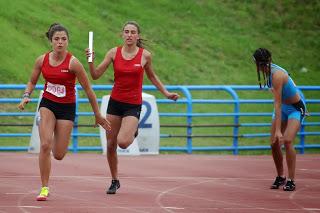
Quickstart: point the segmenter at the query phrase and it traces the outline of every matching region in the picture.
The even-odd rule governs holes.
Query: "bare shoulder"
[[[75,64],[81,63],[80,62],[73,54],[70,59],[70,65]]]
[[[115,47],[111,48],[107,53],[106,56],[108,56],[112,58],[114,58],[116,54],[117,50],[117,47]]]
[[[276,71],[272,76],[272,83],[273,87],[277,90],[283,86],[287,79],[287,76],[280,70],[278,71]]]
[[[112,53],[116,53],[117,49],[117,47],[112,47],[114,48],[111,48],[108,52]]]
[[[144,49],[142,54],[144,55],[142,56],[148,60],[149,60],[153,57],[152,56],[151,52],[145,49]]]
[[[287,75],[282,71],[278,69],[279,70],[276,70],[272,76],[273,79],[278,79],[278,80],[286,78]]]
[[[81,68],[83,67],[80,61],[76,57],[72,55],[71,59],[70,60],[69,67],[70,71],[75,72],[76,72]]]
[[[35,65],[39,67],[43,66],[42,65],[46,54],[41,54],[43,55],[38,56],[35,61]]]
[[[36,62],[41,62],[42,65],[43,62],[46,54],[43,54],[41,55],[36,58]]]

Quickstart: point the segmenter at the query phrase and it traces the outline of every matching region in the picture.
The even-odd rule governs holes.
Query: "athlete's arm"
[[[281,122],[281,116],[282,96],[282,89],[284,81],[285,76],[284,73],[280,72],[275,72],[272,77],[273,94],[274,98],[275,119],[275,135],[273,143],[278,142],[276,141],[282,142]]]
[[[117,47],[116,49],[116,47],[111,49],[106,53],[104,60],[95,68],[94,63],[94,58],[93,56],[93,61],[88,63],[89,64],[89,68],[91,76],[94,80],[99,79],[105,71],[106,71],[110,64],[114,59],[116,52]],[[87,55],[87,57],[89,56],[88,52],[88,48],[86,51]],[[94,55],[94,52],[93,53]]]
[[[104,129],[109,130],[111,129],[109,121],[104,118],[101,114],[99,110],[99,106],[98,105],[96,96],[93,90],[92,89],[89,81],[84,68],[77,58],[73,58],[70,63],[70,68],[71,72],[75,73],[76,76],[79,82],[84,90],[85,91],[90,103],[95,116],[96,122],[96,124],[100,124]]]
[[[42,63],[43,63],[44,55],[40,55],[36,60],[33,69],[29,82],[27,83],[25,91],[22,99],[18,107],[20,110],[24,110],[25,104],[27,104],[30,100],[30,96],[34,89],[36,85],[40,75],[41,71]]]
[[[161,93],[169,99],[174,100],[176,101],[179,97],[180,96],[176,93],[172,93],[168,91],[155,73],[153,68],[152,65],[152,57],[150,52],[146,50],[144,50],[143,53],[143,60],[145,60],[145,63],[144,68],[148,78],[152,83],[152,84],[156,86]]]

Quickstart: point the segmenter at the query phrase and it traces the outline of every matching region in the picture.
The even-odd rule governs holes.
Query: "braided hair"
[[[264,69],[262,70],[264,82],[264,87],[267,85],[270,89],[271,85],[270,77],[271,69],[271,60],[272,62],[271,52],[268,50],[264,48],[258,48],[255,52],[254,51],[253,58],[256,64],[257,69],[258,81],[260,88],[262,88],[261,84],[260,73],[260,69]],[[266,69],[268,70],[265,70]]]

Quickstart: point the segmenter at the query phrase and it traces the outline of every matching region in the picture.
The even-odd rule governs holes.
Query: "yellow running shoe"
[[[40,193],[37,197],[37,201],[46,201],[48,196],[49,196],[49,187],[42,187]]]

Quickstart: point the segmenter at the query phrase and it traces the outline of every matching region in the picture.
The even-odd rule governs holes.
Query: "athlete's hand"
[[[91,56],[91,54],[88,47],[87,49],[86,47],[85,51],[87,60],[90,56]],[[92,57],[93,55],[92,59],[94,60],[95,57],[94,50],[92,50]]]
[[[110,122],[99,113],[99,114],[95,116],[95,126],[98,126],[98,124],[106,130],[106,131],[110,131],[111,129],[111,127]]]
[[[20,110],[24,110],[26,104],[30,102],[30,98],[28,97],[24,97],[19,104],[18,107]]]
[[[275,133],[274,137],[272,141],[272,144],[279,143],[280,145],[283,144],[283,133],[282,135],[281,131],[275,131]]]
[[[172,93],[168,92],[166,95],[166,96],[168,99],[176,101],[180,96],[178,96],[180,95],[176,93]]]

